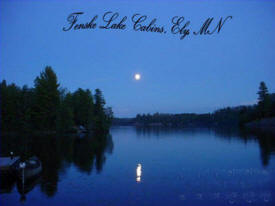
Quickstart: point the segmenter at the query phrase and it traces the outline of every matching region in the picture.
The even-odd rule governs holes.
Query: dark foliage
[[[257,105],[247,106],[229,107],[217,110],[213,113],[201,114],[162,114],[156,113],[152,115],[150,114],[138,114],[135,119],[136,120],[131,119],[130,123],[140,126],[153,126],[186,127],[213,127],[242,126],[249,122],[271,117],[275,117],[275,93],[271,94],[268,93],[268,90],[264,82],[261,82],[258,93],[258,101]],[[120,124],[118,123],[129,122],[128,121],[121,119],[120,120],[116,119],[115,123]]]
[[[111,108],[105,108],[105,101],[102,92],[97,88],[94,97],[89,89],[85,90],[80,88],[76,91],[72,93],[60,88],[56,74],[51,67],[47,66],[34,81],[34,88],[28,88],[27,86],[19,87],[14,84],[7,85],[6,81],[4,79],[0,85],[1,97],[1,131],[10,131],[14,132],[19,130],[30,131],[46,131],[50,132],[54,131],[63,132],[70,132],[80,126],[84,127],[89,131],[108,131],[110,126],[113,115]]]

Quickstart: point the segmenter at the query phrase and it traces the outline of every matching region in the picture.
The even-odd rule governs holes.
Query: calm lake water
[[[13,177],[6,177],[1,179],[1,186],[0,205],[35,205],[44,206],[77,205],[116,206],[129,205],[208,205],[275,205],[275,134],[259,133],[249,133],[229,130],[189,129],[137,129],[133,127],[113,127],[109,136],[103,137],[98,136],[77,138],[78,137],[59,137],[55,136],[35,137],[1,137],[1,150],[2,156],[13,150],[16,155],[23,154],[30,156],[36,156],[41,160],[43,168],[41,174],[27,181],[23,186],[21,181]]]

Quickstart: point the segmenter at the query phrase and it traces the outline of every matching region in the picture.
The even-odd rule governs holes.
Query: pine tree
[[[57,81],[57,77],[55,73],[52,69],[51,67],[47,66],[44,71],[40,73],[40,76],[36,78],[34,82],[35,86],[35,98],[34,113],[33,113],[37,128],[40,129],[47,129],[49,130],[56,129],[56,122],[58,109],[60,101],[59,92],[58,87],[59,89],[59,85]]]
[[[79,126],[81,125],[85,127],[90,130],[93,119],[93,110],[94,106],[93,97],[91,92],[89,89],[85,90],[81,89],[79,89],[73,93],[72,98],[72,103],[74,116],[74,120],[75,124]]]
[[[95,101],[94,120],[94,130],[97,131],[108,131],[109,127],[110,128],[113,117],[113,113],[111,107],[105,108],[105,103],[106,103],[102,93],[101,90],[97,89],[95,91]]]
[[[60,104],[58,109],[57,120],[57,131],[61,133],[72,131],[73,125],[74,127],[73,115],[72,100],[72,95],[70,92],[66,93],[66,91],[64,89],[60,91],[61,95],[60,96]]]
[[[257,94],[258,94],[258,105],[259,117],[261,118],[268,117],[269,115],[270,108],[271,104],[268,91],[266,84],[262,81],[263,82],[260,82],[259,90]]]
[[[259,95],[258,100],[259,101],[258,104],[260,104],[265,101],[268,95],[268,90],[266,86],[265,82],[260,82],[259,90],[257,94]]]
[[[105,101],[102,93],[100,89],[96,89],[95,92],[95,115],[98,116],[102,115],[104,111]]]

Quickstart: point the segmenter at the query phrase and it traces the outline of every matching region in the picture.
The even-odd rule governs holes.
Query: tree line
[[[58,79],[56,74],[50,66],[47,66],[34,81],[34,87],[30,88],[25,85],[22,88],[14,84],[7,84],[5,80],[2,81],[0,86],[1,102],[1,131],[16,131],[20,130],[35,131],[47,131],[70,132],[76,131],[79,127],[84,128],[89,131],[108,131],[112,121],[113,113],[111,108],[105,106],[106,104],[102,91],[96,88],[94,96],[89,88],[85,90],[80,88],[74,92],[70,92],[62,88],[58,82]]]
[[[118,124],[121,122],[125,124],[134,122],[138,126],[161,126],[184,127],[190,127],[194,126],[199,127],[226,126],[243,126],[247,123],[254,121],[260,120],[266,118],[275,117],[275,93],[270,94],[265,83],[261,82],[259,87],[258,96],[258,100],[257,104],[249,106],[225,107],[227,108],[219,109],[212,113],[202,114],[189,113],[179,114],[162,114],[158,113],[152,114],[138,114],[135,119],[131,119],[126,121],[115,119]]]

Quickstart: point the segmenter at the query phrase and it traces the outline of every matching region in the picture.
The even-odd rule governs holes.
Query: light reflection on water
[[[137,175],[136,180],[138,182],[142,181],[141,180],[142,168],[141,164],[138,164],[136,171],[136,177]]]
[[[41,160],[43,167],[42,173],[38,178],[26,182],[24,186],[14,178],[7,178],[0,182],[1,186],[0,205],[20,205],[20,194],[24,196],[26,205],[95,205],[218,205],[275,205],[275,160],[274,156],[275,148],[275,134],[255,133],[249,133],[241,131],[212,130],[204,129],[184,129],[180,130],[153,128],[116,127],[111,129],[111,135],[103,138],[99,137],[29,137],[17,139],[12,137],[1,139],[1,153],[6,154],[13,150],[15,156],[26,153],[30,156],[36,156]],[[136,171],[136,181],[133,181],[133,171]]]

